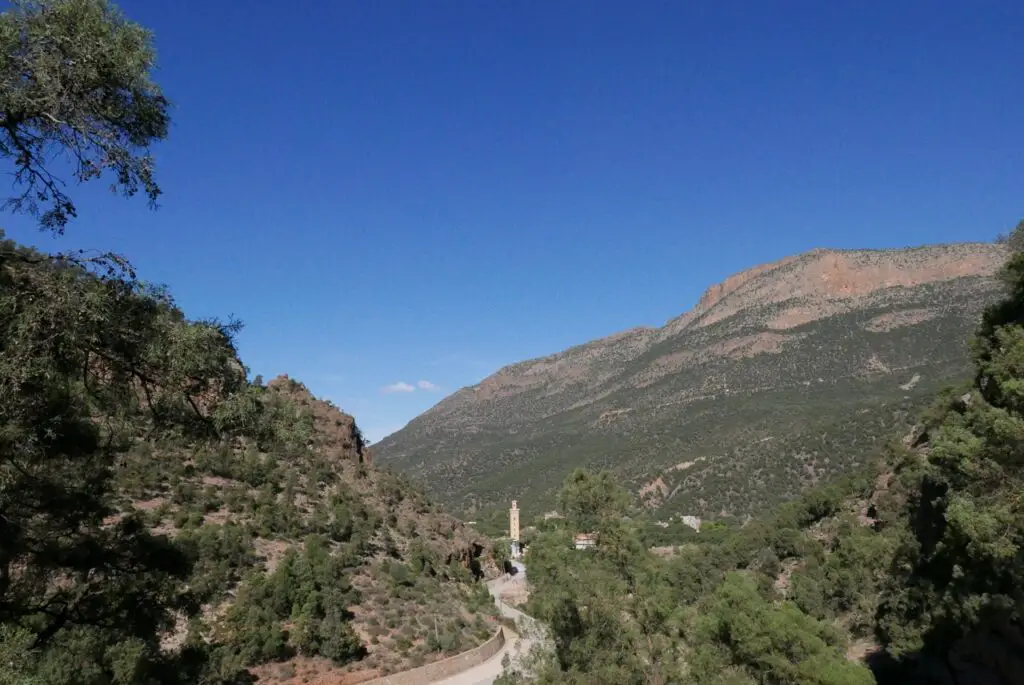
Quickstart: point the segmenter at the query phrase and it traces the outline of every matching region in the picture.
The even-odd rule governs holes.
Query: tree
[[[1005,244],[1009,247],[1010,251],[1016,253],[1024,251],[1024,221],[1020,221],[1016,227],[1007,233],[997,236],[997,243]]]
[[[244,386],[244,370],[237,364],[230,330],[211,322],[187,323],[166,296],[130,281],[97,278],[79,267],[37,259],[38,254],[6,242],[0,248],[0,590],[0,622],[21,639],[25,631],[32,635],[31,649],[51,671],[46,682],[103,682],[117,672],[160,672],[159,634],[171,626],[175,612],[191,613],[197,607],[182,583],[190,571],[190,560],[179,546],[148,532],[139,516],[118,506],[113,468],[140,436],[201,442],[219,437],[209,410]]]
[[[150,76],[156,58],[149,31],[125,18],[108,0],[13,0],[13,7],[0,15],[0,155],[13,163],[16,184],[23,190],[7,200],[6,208],[36,217],[43,229],[62,234],[68,222],[77,216],[77,206],[64,190],[66,184],[55,169],[54,158],[62,156],[70,166],[70,175],[78,184],[109,174],[112,178],[112,189],[130,197],[142,189],[153,206],[160,193],[149,147],[167,136],[169,123],[168,102]]]
[[[941,397],[926,429],[927,458],[908,457],[902,469],[913,478],[907,502],[907,533],[893,563],[894,575],[880,605],[878,631],[889,653],[909,665],[929,661],[945,663],[950,652],[976,650],[965,658],[990,665],[1002,657],[983,654],[989,645],[998,645],[1002,632],[1019,632],[1024,622],[1024,507],[1024,326],[1024,253],[1015,247],[1011,235],[1011,253],[1002,273],[1008,291],[1003,299],[987,309],[972,345],[975,368],[974,387],[968,392]],[[995,668],[1004,682],[1016,682],[1018,676]],[[1019,238],[1024,226],[1018,226],[1013,235]]]
[[[552,653],[530,668],[538,673],[539,683],[564,683],[596,685],[665,685],[679,674],[679,614],[660,564],[643,544],[638,524],[625,518],[630,502],[629,495],[606,471],[595,475],[580,469],[568,478],[559,494],[559,503],[571,527],[541,532],[526,554],[531,586],[529,612],[550,630]],[[579,529],[600,530],[596,550],[590,554],[573,550],[571,532]]]
[[[630,495],[618,482],[612,473],[606,470],[596,473],[580,468],[575,470],[566,478],[558,495],[558,505],[569,526],[576,532],[588,532],[596,530],[604,523],[622,518],[629,511]]]
[[[209,410],[245,385],[232,342],[233,326],[187,322],[164,291],[137,284],[126,261],[112,256],[90,260],[45,255],[18,247],[0,235],[0,623],[0,651],[25,648],[21,678],[31,674],[45,683],[152,682],[175,677],[159,647],[158,636],[173,624],[175,612],[194,613],[197,604],[184,587],[191,560],[177,545],[149,533],[136,513],[119,508],[112,475],[120,457],[133,447],[140,435],[200,440],[216,436],[218,423]],[[126,19],[106,0],[15,0],[0,18],[0,155],[13,163],[15,184],[22,191],[8,200],[4,208],[36,216],[42,228],[61,233],[77,212],[56,169],[67,168],[78,183],[112,174],[112,187],[128,197],[143,189],[152,204],[159,194],[148,147],[168,132],[167,102],[148,75],[155,61],[149,32]]]
[[[872,685],[874,678],[865,666],[847,660],[840,649],[838,636],[834,628],[805,614],[788,602],[775,605],[761,597],[754,580],[734,572],[729,574],[704,609],[697,625],[695,649],[689,659],[695,682],[731,684],[775,683],[779,685]]]

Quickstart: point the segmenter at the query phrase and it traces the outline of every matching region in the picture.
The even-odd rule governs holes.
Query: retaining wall
[[[454,656],[413,669],[392,674],[361,683],[359,685],[422,685],[453,676],[478,665],[493,657],[504,647],[506,640],[504,629],[500,626],[494,636],[480,646]]]

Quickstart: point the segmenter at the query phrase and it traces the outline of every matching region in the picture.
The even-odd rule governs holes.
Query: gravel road
[[[528,652],[534,641],[528,637],[521,637],[512,633],[506,629],[506,644],[494,657],[479,665],[455,676],[434,682],[432,685],[493,685],[494,681],[503,672],[502,659],[507,654],[513,661],[521,654]],[[488,583],[489,591],[494,598],[502,616],[514,619],[526,626],[533,626],[534,620],[500,601],[500,596],[503,590],[518,583],[525,583],[526,568],[517,562],[518,573],[511,578],[502,577]]]

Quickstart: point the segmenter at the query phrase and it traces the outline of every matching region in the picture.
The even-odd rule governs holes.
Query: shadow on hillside
[[[945,652],[919,651],[897,659],[881,650],[866,657],[865,662],[874,675],[878,685],[1019,685],[1024,682],[1024,653],[1019,626],[1008,624],[989,628],[960,639],[951,650]]]
[[[896,659],[882,650],[866,657],[865,663],[872,672],[878,685],[1016,685],[1012,683],[1004,683],[997,679],[984,679],[977,681],[969,678],[964,680],[959,679],[944,661],[936,656],[926,655],[919,653],[910,654],[900,659]]]
[[[180,653],[170,658],[166,664],[167,671],[172,673],[181,674],[184,678],[183,682],[201,682],[204,675],[211,665],[211,656],[209,650],[192,647],[184,647]],[[258,679],[246,670],[240,669],[233,673],[222,673],[218,682],[224,685],[255,685]]]
[[[913,658],[909,659],[897,660],[882,649],[866,656],[864,662],[874,675],[878,685],[895,685],[903,683],[913,684],[919,682],[910,678],[913,665],[917,660]],[[921,680],[922,684],[928,680]]]
[[[475,553],[469,560],[469,569],[474,579],[479,580],[483,578],[485,574],[481,561],[480,555],[483,551],[482,547],[477,546],[478,551],[474,549]]]

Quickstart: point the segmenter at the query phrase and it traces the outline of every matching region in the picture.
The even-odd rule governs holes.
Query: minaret
[[[519,515],[520,511],[517,507],[517,502],[513,499],[511,508],[509,511],[509,532],[511,540],[518,541],[520,534],[520,522]]]

